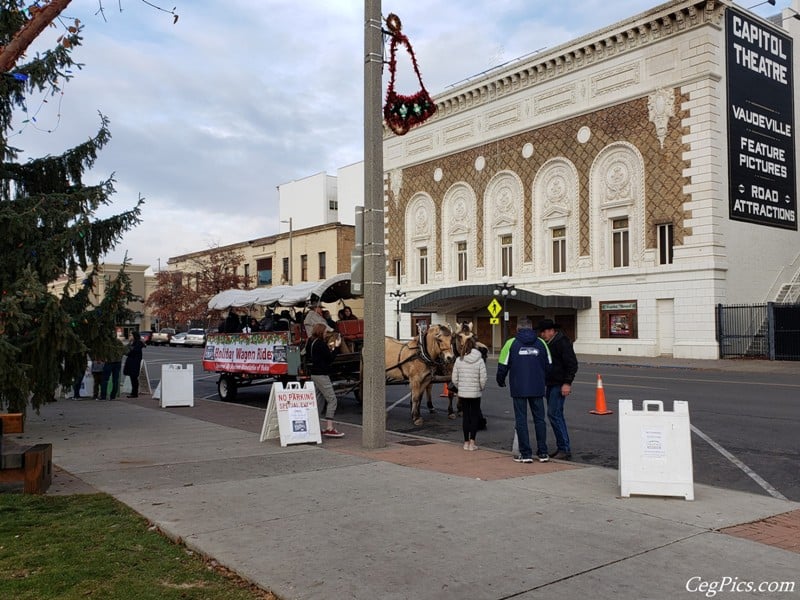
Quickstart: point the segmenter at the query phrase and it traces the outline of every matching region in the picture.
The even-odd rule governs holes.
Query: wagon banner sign
[[[203,359],[203,368],[208,371],[222,371],[230,373],[243,373],[273,375],[285,374],[287,370],[287,364],[286,360],[288,341],[286,334],[270,332],[247,334],[212,334],[208,336]]]
[[[795,160],[793,93],[793,54],[792,39],[778,29],[733,8],[727,8],[726,15],[727,79],[728,111],[729,219],[774,227],[797,230],[797,210]]]

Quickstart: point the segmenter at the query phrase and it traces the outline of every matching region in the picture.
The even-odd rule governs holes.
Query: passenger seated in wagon
[[[315,303],[311,308],[304,318],[303,324],[306,330],[308,338],[311,336],[314,325],[321,324],[325,326],[327,332],[332,332],[333,328],[328,324],[323,315],[323,306],[319,303]]]

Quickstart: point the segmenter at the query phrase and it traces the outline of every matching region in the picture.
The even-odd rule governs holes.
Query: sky
[[[99,213],[100,217],[132,208],[140,196],[145,198],[141,224],[126,235],[105,261],[120,262],[126,254],[131,263],[166,269],[169,257],[272,234],[280,230],[277,186],[324,171],[334,176],[337,169],[363,160],[364,2],[356,0],[147,0],[180,15],[178,20],[140,0],[74,0],[62,16],[63,21],[82,20],[84,42],[72,54],[83,66],[55,97],[30,96],[28,115],[18,117],[11,143],[29,157],[60,153],[97,133],[101,113],[109,119],[112,138],[84,180],[92,185],[112,175],[116,180],[113,204]],[[554,47],[658,6],[658,0],[381,0],[382,15],[397,14],[415,52],[425,86],[433,97],[487,70],[536,51]],[[398,92],[408,94],[418,91],[410,65],[402,52],[398,68]],[[756,0],[739,4],[765,17],[790,5],[790,0],[777,0],[776,6]],[[45,30],[32,50],[53,44],[60,33],[57,28]]]

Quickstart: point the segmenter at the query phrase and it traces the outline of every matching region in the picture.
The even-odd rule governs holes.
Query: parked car
[[[206,333],[204,329],[189,329],[186,335],[184,344],[187,346],[204,346],[206,341]]]
[[[151,331],[145,330],[147,331],[139,331],[141,341],[146,345],[149,345],[151,341],[153,332]]]
[[[161,328],[158,333],[153,333],[151,338],[150,345],[168,345],[170,342],[172,336],[176,334],[176,330],[173,328]]]
[[[181,346],[185,345],[186,338],[187,332],[180,332],[182,333],[177,333],[171,336],[171,338],[169,342],[169,346]]]

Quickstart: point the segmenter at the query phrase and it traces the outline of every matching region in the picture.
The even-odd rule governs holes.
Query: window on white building
[[[500,239],[501,261],[501,276],[505,276],[509,277],[513,276],[513,249],[512,247],[513,235],[503,235]]]
[[[457,265],[457,271],[458,281],[466,281],[468,278],[467,244],[466,241],[461,241],[456,243]]]
[[[613,267],[616,268],[629,266],[630,262],[629,237],[629,222],[628,218],[618,218],[612,220],[612,237],[613,259]]]
[[[552,273],[561,273],[566,272],[566,227],[552,228]]]
[[[308,281],[308,255],[304,254],[300,256],[301,262],[301,281]]]
[[[419,283],[423,285],[428,284],[428,251],[427,247],[423,247],[418,249],[419,265]]]
[[[659,264],[664,265],[673,263],[673,247],[674,243],[673,236],[674,228],[672,223],[666,223],[657,225],[657,240]]]
[[[323,280],[327,278],[326,271],[326,252],[318,252],[319,270],[319,280]]]

